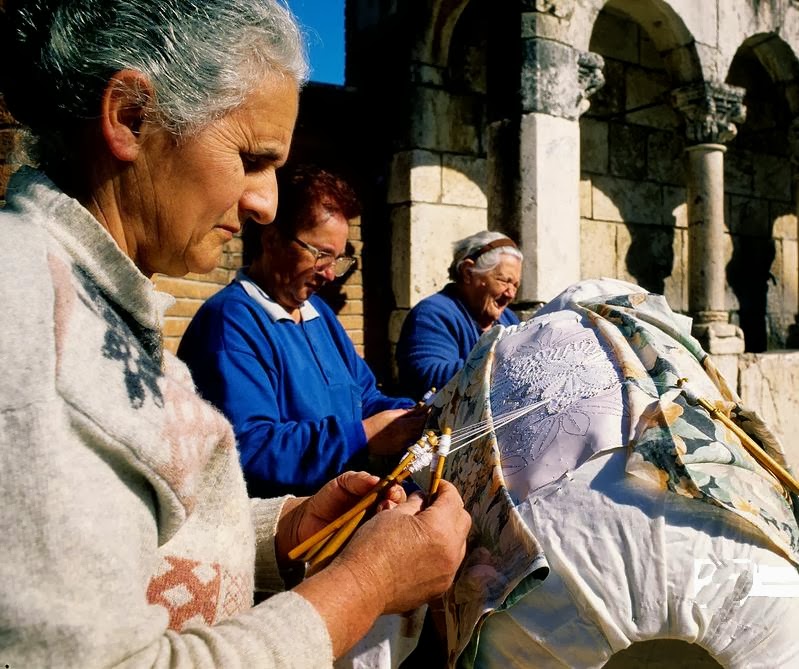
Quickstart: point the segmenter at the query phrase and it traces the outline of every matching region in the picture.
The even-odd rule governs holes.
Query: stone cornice
[[[572,120],[576,119],[589,108],[588,98],[604,84],[602,69],[604,62],[601,56],[595,53],[580,51],[562,43],[547,39],[537,37],[524,40],[524,59],[521,82],[521,109],[523,113],[535,112]]]
[[[737,133],[736,123],[742,123],[747,116],[743,101],[745,89],[720,83],[701,82],[672,91],[672,105],[684,115],[686,123],[686,135],[689,142],[723,144],[733,139]]]

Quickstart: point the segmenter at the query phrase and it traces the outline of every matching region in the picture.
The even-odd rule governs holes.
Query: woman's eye
[[[267,158],[264,156],[249,154],[241,154],[242,165],[243,165],[245,172],[252,172],[259,171],[265,167],[267,163]]]

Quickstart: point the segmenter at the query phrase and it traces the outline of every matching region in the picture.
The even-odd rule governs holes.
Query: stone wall
[[[583,277],[612,276],[628,280],[665,295],[675,310],[688,311],[688,245],[687,241],[685,139],[680,118],[670,101],[672,83],[653,44],[639,24],[624,15],[605,10],[598,14],[589,49],[604,56],[605,85],[591,98],[591,107],[581,119],[581,272]],[[785,348],[788,329],[797,312],[797,225],[793,169],[785,140],[790,120],[780,89],[744,47],[731,68],[730,81],[746,88],[747,121],[738,125],[738,136],[730,142],[724,158],[725,221],[724,256],[727,276],[726,307],[734,324],[743,326],[748,351]]]

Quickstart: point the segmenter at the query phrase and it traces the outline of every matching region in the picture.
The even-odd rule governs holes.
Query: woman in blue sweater
[[[343,470],[368,468],[369,456],[393,456],[402,452],[421,435],[426,415],[411,399],[387,397],[377,389],[374,375],[357,352],[332,310],[315,293],[327,282],[348,272],[355,259],[343,255],[348,238],[348,220],[361,213],[357,197],[347,184],[338,177],[317,168],[304,167],[278,172],[279,210],[273,225],[258,226],[251,264],[237,275],[233,282],[202,305],[184,335],[178,354],[189,366],[200,393],[222,411],[233,424],[251,497],[310,493]]]
[[[499,232],[482,231],[454,243],[453,260],[449,268],[450,283],[437,293],[422,300],[410,311],[403,324],[396,351],[400,383],[405,393],[419,398],[430,389],[443,387],[462,366],[481,334],[496,324],[509,325],[518,323],[519,319],[508,307],[514,298],[519,286],[523,256],[512,240]]]

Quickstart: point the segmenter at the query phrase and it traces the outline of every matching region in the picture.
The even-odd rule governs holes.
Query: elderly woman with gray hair
[[[453,249],[453,259],[449,269],[450,282],[439,292],[420,301],[410,312],[404,321],[396,351],[400,383],[404,393],[414,397],[421,397],[432,388],[440,388],[461,369],[469,353],[482,333],[496,324],[511,325],[519,322],[518,318],[508,307],[516,295],[520,281],[523,256],[513,241],[502,233],[491,231],[483,231],[455,242]]]
[[[345,653],[381,614],[407,611],[447,589],[462,558],[470,520],[454,487],[444,484],[432,506],[394,485],[381,507],[328,566],[303,579],[303,568],[288,561],[289,551],[346,510],[379,480],[364,472],[345,472],[311,498],[248,499],[231,425],[196,393],[186,366],[162,347],[162,325],[170,297],[155,291],[152,274],[206,273],[218,265],[223,245],[248,221],[270,225],[277,205],[275,172],[287,159],[307,66],[300,30],[283,3],[271,0],[6,0],[0,39],[5,75],[0,83],[9,111],[31,131],[38,168],[24,167],[11,178],[0,220],[5,241],[0,248],[0,375],[0,469],[3,473],[0,576],[0,661],[7,667],[189,666],[194,667],[323,667]],[[254,606],[254,590],[283,591]],[[424,570],[406,569],[417,560]]]

